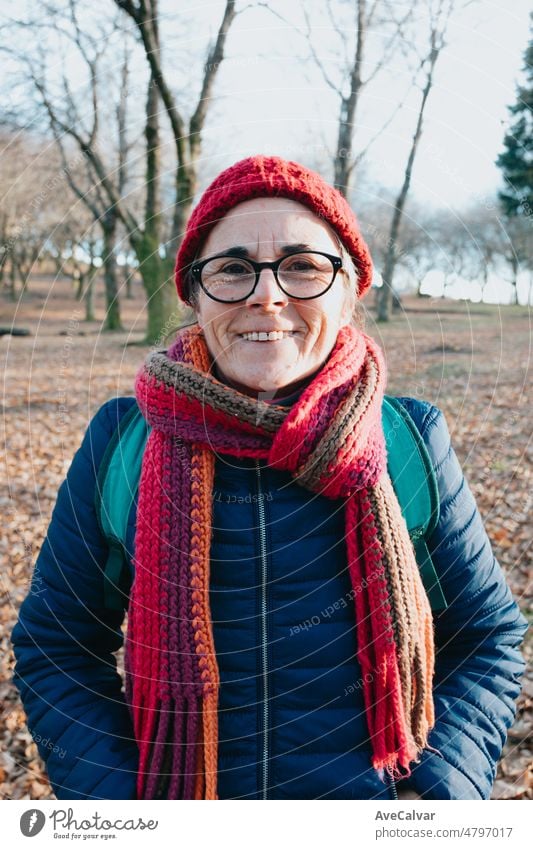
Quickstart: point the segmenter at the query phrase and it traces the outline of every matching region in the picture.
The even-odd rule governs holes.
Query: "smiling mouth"
[[[252,332],[240,334],[240,337],[246,341],[260,342],[277,341],[295,336],[297,334],[293,331],[276,331],[266,332],[263,331],[259,332]]]

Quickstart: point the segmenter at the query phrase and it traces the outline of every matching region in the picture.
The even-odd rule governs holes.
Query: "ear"
[[[204,322],[201,307],[201,303],[200,305],[201,298],[196,298],[194,305],[192,305],[192,309],[194,313],[195,319],[198,324],[203,331],[204,328]]]

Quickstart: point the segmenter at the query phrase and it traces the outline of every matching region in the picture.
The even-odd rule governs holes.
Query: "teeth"
[[[248,341],[269,341],[280,340],[294,335],[292,331],[276,331],[266,332],[260,331],[262,332],[252,332],[240,335],[242,338]]]

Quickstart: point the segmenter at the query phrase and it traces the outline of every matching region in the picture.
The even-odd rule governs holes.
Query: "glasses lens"
[[[218,299],[231,302],[245,297],[252,291],[255,281],[255,273],[253,267],[245,260],[235,257],[218,257],[213,259],[204,266],[201,273],[201,281],[204,288],[208,293]]]
[[[278,272],[278,279],[283,288],[289,296],[304,298],[309,298],[318,296],[329,287],[333,278],[334,268],[330,259],[323,255],[311,252],[294,254],[286,257],[280,265]]]

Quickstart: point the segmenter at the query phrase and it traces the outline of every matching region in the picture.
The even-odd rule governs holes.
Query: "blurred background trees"
[[[0,209],[0,286],[7,301],[30,296],[32,275],[46,273],[72,278],[72,297],[83,301],[86,321],[100,320],[104,331],[122,330],[121,300],[142,285],[146,304],[145,343],[155,343],[171,318],[177,323],[188,311],[177,299],[172,279],[175,256],[195,198],[220,169],[251,152],[279,153],[318,169],[343,192],[356,211],[375,258],[375,317],[386,322],[405,291],[465,299],[530,303],[532,267],[532,42],[525,51],[525,65],[498,159],[502,183],[488,193],[474,192],[462,207],[420,201],[416,179],[425,132],[437,119],[431,111],[434,95],[443,89],[441,53],[451,52],[465,8],[477,5],[463,0],[328,0],[326,4],[220,1],[212,12],[178,10],[160,0],[98,0],[90,6],[80,0],[50,0],[43,4],[28,0],[17,12],[11,9],[1,24],[5,103],[0,114],[2,201]],[[302,96],[293,100],[285,119],[271,75],[289,73],[288,85]],[[435,155],[436,173],[448,170],[463,191],[446,151]],[[94,317],[94,287],[105,293],[105,315]],[[265,130],[259,143],[253,141],[254,124]],[[239,92],[228,80],[238,79],[244,86]]]

